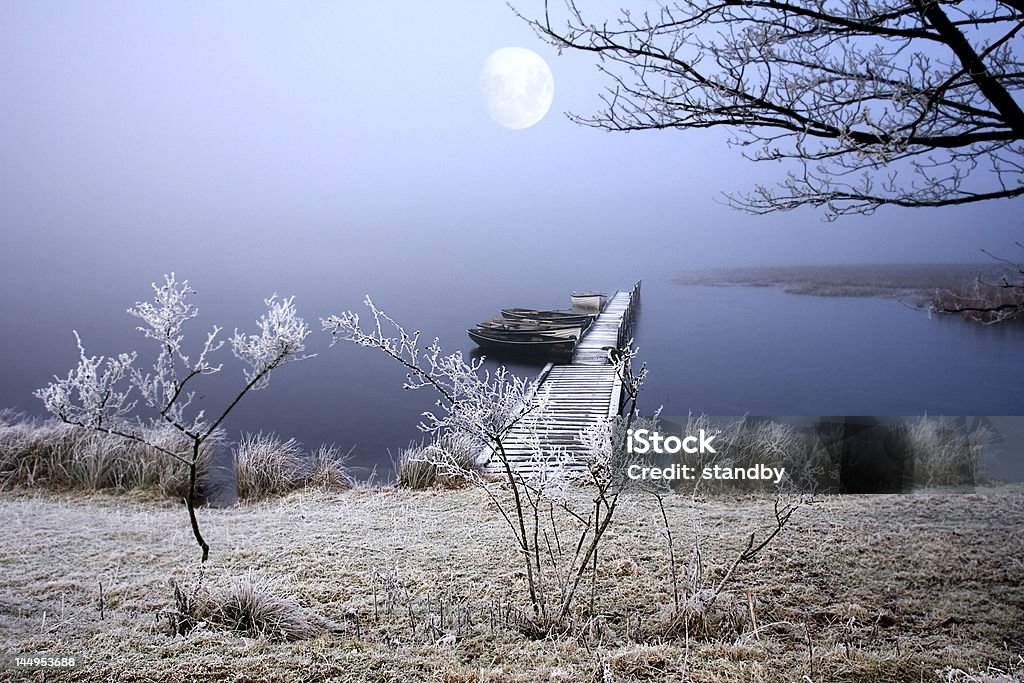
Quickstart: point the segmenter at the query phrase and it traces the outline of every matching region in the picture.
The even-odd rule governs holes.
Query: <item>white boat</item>
[[[607,300],[607,296],[605,292],[591,291],[583,291],[577,292],[575,291],[571,293],[572,305],[577,308],[602,310]]]

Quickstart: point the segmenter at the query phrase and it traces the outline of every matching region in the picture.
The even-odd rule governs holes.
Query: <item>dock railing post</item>
[[[626,337],[632,331],[634,324],[634,319],[640,296],[641,280],[637,280],[634,284],[629,296],[629,300],[624,315],[620,321],[617,333],[617,345],[620,349],[628,341]]]

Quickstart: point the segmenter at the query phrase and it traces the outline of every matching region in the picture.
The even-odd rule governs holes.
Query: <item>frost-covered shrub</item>
[[[87,355],[79,333],[75,332],[80,359],[64,378],[58,377],[35,393],[50,413],[65,423],[147,447],[186,467],[186,500],[192,530],[206,562],[209,548],[200,531],[194,510],[201,479],[201,470],[210,454],[209,446],[228,416],[246,393],[266,387],[271,372],[288,363],[309,358],[304,352],[309,328],[297,314],[292,298],[271,297],[265,300],[266,311],[257,321],[258,333],[247,335],[237,330],[227,341],[243,369],[244,382],[220,412],[209,415],[194,405],[197,384],[202,377],[219,373],[223,366],[211,359],[227,342],[219,338],[222,328],[215,325],[195,352],[185,352],[183,327],[199,313],[188,300],[193,291],[186,280],[179,283],[172,272],[161,285],[153,284],[153,302],[139,302],[127,312],[140,320],[139,331],[157,345],[157,356],[151,367],[144,369],[138,365],[136,351],[111,357]],[[111,450],[83,449],[78,467],[89,482],[100,482],[116,476],[117,467],[108,462]],[[165,435],[167,426],[177,430],[188,447],[183,450]],[[168,490],[181,488],[177,477],[161,477]]]

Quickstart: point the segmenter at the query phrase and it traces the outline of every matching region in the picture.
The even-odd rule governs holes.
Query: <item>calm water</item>
[[[646,412],[663,405],[665,414],[705,413],[715,415],[1024,415],[1024,329],[1020,326],[982,328],[951,319],[928,317],[894,302],[880,299],[839,299],[789,295],[773,288],[679,286],[657,276],[646,276],[636,340],[651,373],[640,403]],[[432,407],[434,395],[402,390],[403,370],[379,352],[346,344],[328,348],[326,335],[316,331],[311,346],[320,357],[280,369],[267,390],[254,394],[241,404],[228,425],[233,434],[261,429],[297,438],[309,447],[328,442],[353,450],[353,459],[361,466],[386,471],[396,450],[421,437],[416,427],[419,413]],[[468,281],[406,283],[399,289],[377,288],[376,303],[428,337],[439,336],[446,349],[474,350],[464,328],[508,305],[566,307],[572,287],[630,285],[629,274],[613,282],[560,275],[554,269],[498,287],[475,286]],[[132,321],[119,305],[106,316],[46,317],[37,312],[18,326],[6,326],[0,334],[6,361],[0,369],[0,405],[39,413],[30,391],[75,361],[71,327],[81,330],[91,352],[104,353],[147,346],[134,336]],[[299,295],[300,309],[311,323],[332,312],[359,307],[358,295],[340,295],[320,287]],[[228,363],[221,377],[203,393],[212,410],[238,380],[237,369]],[[212,311],[210,322],[245,321],[258,315],[258,305]],[[517,372],[535,374],[540,367],[513,365]],[[128,303],[146,295],[144,290],[118,299]],[[198,338],[203,322],[192,333]]]

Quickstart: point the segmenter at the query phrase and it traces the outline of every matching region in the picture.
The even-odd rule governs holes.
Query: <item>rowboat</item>
[[[571,355],[577,341],[575,337],[567,338],[545,334],[518,334],[510,335],[504,332],[487,330],[476,328],[467,330],[469,337],[481,348],[509,355]]]
[[[516,308],[501,309],[502,315],[506,318],[569,324],[587,326],[593,321],[594,315],[580,313],[572,311]]]
[[[544,334],[558,336],[566,338],[571,337],[580,338],[585,330],[585,326],[556,322],[534,321],[523,319],[495,318],[478,323],[477,328],[488,331],[503,332],[511,334]]]
[[[571,300],[574,307],[580,308],[602,310],[607,300],[607,295],[605,292],[593,291],[583,291],[579,292],[573,291],[571,294]]]

